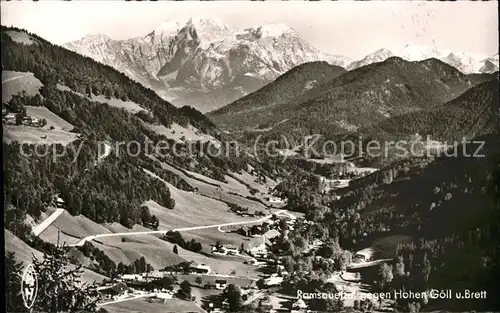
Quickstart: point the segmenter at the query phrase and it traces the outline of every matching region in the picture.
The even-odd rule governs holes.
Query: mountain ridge
[[[298,94],[288,102],[269,106],[262,106],[260,110],[240,110],[239,105],[243,100],[249,103],[256,103],[268,101],[252,99],[253,95],[262,100],[262,89],[221,109],[208,114],[209,118],[216,124],[227,131],[238,131],[244,129],[257,129],[261,125],[278,125],[273,131],[290,134],[296,131],[303,135],[316,133],[333,136],[375,123],[390,117],[432,107],[452,100],[468,89],[484,81],[491,79],[491,75],[483,74],[465,75],[452,66],[437,59],[432,59],[416,62],[408,62],[399,57],[391,57],[383,62],[375,63],[346,72],[336,77],[330,77],[308,90]],[[266,98],[271,99],[277,95],[269,94]],[[287,123],[279,123],[285,119]]]
[[[259,87],[273,80],[281,74],[297,65],[311,61],[327,61],[334,65],[344,65],[351,61],[347,58],[323,53],[299,36],[297,32],[284,24],[276,24],[264,25],[242,29],[231,29],[221,22],[208,18],[195,18],[196,24],[190,19],[183,25],[184,21],[165,22],[147,35],[125,40],[104,39],[100,37],[91,44],[84,41],[76,41],[65,44],[66,48],[90,57],[115,68],[141,83],[154,89],[164,98],[178,105],[192,105],[204,112],[218,108],[257,89],[251,85],[239,84],[233,88],[235,78],[245,75],[252,75],[260,80]],[[217,89],[222,90],[227,94],[227,99],[209,100],[210,92]],[[201,106],[197,104],[202,101],[210,103]],[[235,94],[235,89],[239,89],[236,97],[229,94]],[[196,96],[190,97],[191,92]]]

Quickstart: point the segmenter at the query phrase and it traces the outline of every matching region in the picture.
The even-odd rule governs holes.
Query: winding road
[[[85,242],[94,240],[99,238],[121,236],[119,237],[129,236],[144,235],[161,234],[165,234],[170,231],[174,231],[181,232],[199,230],[203,229],[216,228],[220,229],[220,227],[250,224],[258,223],[262,223],[270,219],[274,215],[278,216],[281,215],[285,215],[294,218],[296,217],[289,213],[284,210],[282,210],[264,217],[260,219],[251,221],[233,222],[220,224],[200,226],[189,227],[164,230],[149,231],[133,232],[111,233],[99,234],[88,236],[82,239],[76,243],[69,246],[83,246]]]

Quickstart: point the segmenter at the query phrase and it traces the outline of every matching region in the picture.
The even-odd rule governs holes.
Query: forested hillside
[[[22,73],[31,72],[44,84],[36,95],[24,93],[12,96],[8,103],[3,103],[3,108],[23,118],[27,113],[26,107],[45,107],[75,127],[69,133],[77,135],[75,140],[67,144],[42,142],[3,142],[5,226],[17,236],[26,240],[30,230],[25,223],[26,214],[38,218],[47,207],[55,205],[55,198],[60,197],[66,204],[67,211],[75,215],[81,214],[97,222],[118,222],[128,227],[138,224],[153,228],[158,227],[158,219],[142,204],[147,200],[153,200],[168,209],[173,209],[175,204],[168,189],[162,182],[144,173],[143,169],[151,170],[177,188],[192,191],[192,187],[177,175],[162,168],[147,156],[159,152],[153,149],[160,142],[164,142],[159,159],[222,180],[228,169],[239,170],[246,167],[246,159],[232,158],[222,152],[220,156],[200,155],[200,151],[206,150],[211,146],[178,142],[154,131],[148,126],[154,124],[168,128],[171,124],[195,126],[200,132],[220,138],[213,124],[199,112],[189,107],[177,108],[160,98],[156,94],[109,67],[50,43],[35,35],[29,33],[31,44],[16,42],[4,32],[21,30],[2,27],[2,57],[3,69]],[[98,95],[104,95],[107,100],[118,99],[135,103],[141,107],[142,111],[134,112],[102,102],[92,100]],[[16,121],[16,126],[7,125],[4,130],[7,134],[13,132],[35,133],[41,127],[25,126]],[[102,159],[103,145],[105,141],[111,150],[109,155]],[[50,128],[47,133],[56,131]]]
[[[379,124],[368,128],[364,133],[372,133],[379,134],[380,138],[385,134],[389,135],[410,134],[418,133],[423,136],[430,135],[433,140],[461,140],[463,136],[471,136],[490,133],[499,127],[500,109],[498,89],[498,79],[495,79],[482,83],[468,90],[456,98],[440,106],[393,117],[383,121]]]
[[[338,75],[324,76],[322,71],[314,79],[314,75],[307,76],[310,81],[317,80],[318,84],[305,91],[296,92],[297,85],[284,85],[290,88],[289,93],[294,96],[287,98],[282,98],[283,102],[267,100],[278,99],[284,90],[270,88],[257,91],[236,102],[210,114],[210,118],[220,127],[229,130],[241,130],[255,128],[259,125],[273,127],[264,134],[271,137],[275,134],[284,134],[288,137],[299,137],[312,134],[321,134],[329,138],[335,138],[340,134],[356,132],[360,128],[381,122],[387,118],[436,106],[451,100],[470,88],[495,76],[484,75],[464,75],[455,68],[436,59],[414,62],[409,62],[397,57],[393,57],[381,62],[372,64]],[[252,107],[248,105],[246,111],[241,108],[243,101],[256,103]],[[282,78],[277,78],[276,83],[281,79],[286,80],[288,75],[292,78],[294,73],[285,73]],[[296,69],[300,72],[307,69],[307,63],[303,69]],[[274,105],[265,105],[270,102]]]
[[[74,52],[53,44],[41,38],[35,34],[28,34],[35,39],[33,43],[28,45],[14,41],[5,31],[10,30],[23,31],[15,28],[7,28],[2,25],[2,62],[3,70],[13,70],[23,72],[31,72],[46,86],[54,88],[59,84],[69,87],[72,91],[84,94],[105,95],[108,99],[112,97],[119,99],[132,101],[151,111],[156,119],[164,125],[169,126],[173,121],[183,125],[188,123],[207,131],[214,126],[201,113],[189,107],[177,109],[173,105],[162,99],[152,90],[144,87],[111,67],[97,62],[92,59],[78,54]]]
[[[326,62],[312,62],[299,65],[280,76],[274,81],[254,92],[235,101],[231,104],[209,114],[215,120],[222,125],[232,127],[228,124],[230,119],[256,114],[251,112],[267,110],[271,107],[287,103],[294,100],[314,87],[332,79],[346,72],[342,67],[331,65]],[[258,124],[259,128],[272,127],[273,125]]]

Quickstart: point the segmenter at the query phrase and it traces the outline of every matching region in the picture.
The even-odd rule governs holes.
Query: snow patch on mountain
[[[361,60],[353,62],[352,63],[348,65],[347,69],[350,70],[367,65],[378,62],[382,62],[389,58],[394,56],[394,55],[390,50],[386,49],[380,49],[368,55]]]
[[[281,23],[276,23],[278,24],[270,24],[256,27],[247,29],[248,32],[252,32],[254,34],[259,38],[272,37],[279,37],[284,35],[288,33],[294,33],[295,31],[291,28],[285,24]]]

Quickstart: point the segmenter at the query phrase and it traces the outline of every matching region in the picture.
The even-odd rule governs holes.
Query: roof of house
[[[303,299],[298,299],[293,305],[293,307],[298,308],[307,308],[307,306]]]
[[[280,235],[280,232],[274,229],[272,229],[268,231],[263,235],[268,239],[271,239],[276,237]]]

